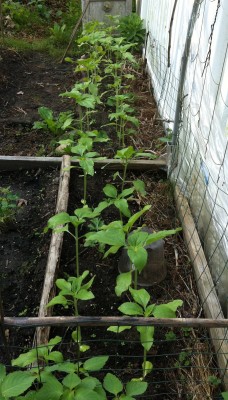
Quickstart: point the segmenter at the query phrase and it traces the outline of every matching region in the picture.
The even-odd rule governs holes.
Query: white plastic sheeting
[[[173,175],[184,193],[188,198],[198,229],[211,270],[214,281],[224,312],[226,313],[228,289],[228,122],[228,0],[201,0],[196,21],[193,30],[183,91],[182,104],[182,121],[180,126],[178,144],[179,151],[177,167],[173,170]],[[167,66],[168,56],[170,21],[175,0],[142,0],[141,16],[144,20],[148,35],[147,45],[145,49],[145,55],[160,113],[164,119],[174,120],[176,107],[181,65],[188,27],[194,1],[178,0],[174,16],[171,39],[170,56],[170,67]],[[173,124],[169,122],[169,127],[173,129]]]

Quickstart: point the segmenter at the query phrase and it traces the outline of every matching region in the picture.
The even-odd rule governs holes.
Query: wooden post
[[[199,294],[206,318],[219,319],[224,319],[224,316],[221,307],[214,285],[210,271],[198,234],[187,200],[180,191],[177,185],[175,188],[175,198],[179,217],[182,224],[184,236],[191,260],[193,265],[195,277]],[[210,331],[211,339],[217,354],[218,363],[222,373],[226,389],[228,390],[228,372],[227,368],[228,364],[228,328],[211,328]]]

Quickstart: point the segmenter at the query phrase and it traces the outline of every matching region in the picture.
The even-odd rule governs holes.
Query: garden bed
[[[38,118],[37,109],[40,105],[50,107],[56,112],[72,109],[78,124],[81,110],[72,105],[72,100],[63,100],[57,96],[62,92],[68,91],[82,77],[71,72],[72,68],[71,64],[55,65],[46,57],[37,54],[33,61],[30,55],[21,56],[13,51],[12,62],[2,72],[3,90],[1,97],[3,104],[3,113],[1,117],[2,131],[3,155],[18,156],[54,155],[54,148],[51,143],[54,137],[39,130],[30,131],[33,124]],[[130,89],[134,91],[134,110],[139,124],[134,135],[127,135],[122,142],[125,146],[133,145],[137,151],[145,148],[149,154],[159,158],[154,161],[156,172],[152,166],[153,162],[149,160],[146,171],[141,167],[133,172],[128,168],[127,182],[140,179],[145,183],[146,197],[134,190],[133,200],[129,201],[131,213],[136,213],[146,205],[151,205],[151,209],[140,218],[134,227],[144,224],[154,231],[174,229],[180,226],[173,201],[173,191],[166,175],[166,148],[163,142],[159,140],[164,134],[164,129],[143,71],[126,68],[124,64],[122,72],[133,72],[136,79],[131,82]],[[190,385],[186,378],[187,372],[191,371],[192,384],[194,384],[194,368],[199,368],[202,360],[207,376],[214,367],[214,361],[206,356],[203,360],[194,356],[193,348],[206,353],[211,351],[208,337],[205,331],[181,330],[158,328],[155,334],[155,343],[147,354],[148,358],[154,365],[153,372],[145,378],[150,383],[148,394],[139,398],[152,398],[157,400],[172,399],[188,399],[188,394],[183,391]],[[183,304],[176,312],[178,317],[189,318],[201,316],[202,311],[197,292],[193,271],[181,233],[165,238],[165,259],[167,274],[164,280],[148,289],[151,302],[159,305],[171,302],[175,299],[182,300]],[[80,240],[79,251],[80,273],[88,269],[90,278],[95,277],[91,290],[96,298],[79,302],[78,311],[80,315],[91,316],[119,316],[118,306],[131,299],[129,292],[122,294],[120,298],[115,295],[115,287],[121,251],[104,259],[102,254],[97,251],[97,246],[85,247]],[[91,345],[91,349],[80,355],[81,359],[106,354],[111,357],[106,367],[111,370],[125,382],[132,378],[138,378],[142,371],[142,363],[143,349],[137,334],[128,331],[118,335],[93,326],[82,329],[82,339],[85,344]],[[26,295],[21,292],[17,294],[22,301],[15,301],[13,310],[6,306],[5,315],[10,316],[36,315],[44,273],[43,251],[48,249],[48,236],[41,233],[49,218],[55,214],[55,210],[49,207],[55,195],[51,188],[44,207],[45,215],[41,216],[36,209],[31,210],[39,217],[39,223],[28,238],[35,241],[25,245],[26,250],[41,245],[38,255],[32,256],[32,266],[35,276],[39,275],[40,281],[29,281],[29,287],[25,286]],[[99,160],[92,177],[88,172],[87,195],[87,204],[94,209],[104,197],[103,188],[107,185],[115,184],[121,192],[121,180],[113,176],[116,167],[114,159],[111,163],[112,172],[108,168],[109,160]],[[113,104],[108,109],[106,100],[102,105],[98,101],[98,107],[92,127],[97,130],[104,127],[110,135],[111,141],[94,145],[102,156],[114,157],[120,146],[120,142],[113,131],[113,125],[109,124],[108,112],[114,112]],[[75,242],[69,234],[65,233],[58,277],[66,279],[76,275],[75,260]],[[79,168],[71,170],[69,214],[73,215],[75,209],[83,207],[84,183]],[[30,348],[37,340],[33,341],[32,330],[8,332],[8,347],[16,346],[11,355],[15,357],[22,350],[17,347]],[[59,333],[65,341],[60,347],[66,358],[75,361],[78,356],[78,345],[71,341],[71,329],[54,328],[51,332],[51,337]],[[106,225],[115,220],[127,221],[115,207],[111,206],[101,214]],[[17,181],[25,186],[27,176],[32,180],[45,175],[41,170],[31,170],[21,174]],[[205,383],[205,387],[197,392],[197,400],[204,398],[216,391]],[[55,315],[72,315],[72,309],[54,306]],[[18,258],[20,264],[19,273],[28,278],[27,269],[28,263]],[[21,78],[20,85],[11,80],[17,67]],[[79,236],[83,237],[90,223],[86,222],[79,231]],[[42,251],[42,268],[34,265],[34,260],[39,260]],[[130,109],[126,128],[129,128],[132,115]],[[44,336],[41,341],[38,333],[38,344],[48,342]],[[2,157],[1,162],[10,164],[12,160]],[[10,290],[8,275],[5,281],[6,289]],[[79,157],[71,163],[78,167]],[[27,292],[33,296],[33,302],[27,297]],[[125,80],[121,88],[125,95]],[[21,230],[20,235],[27,237],[28,228],[25,235]],[[3,53],[4,61],[8,57],[7,53]],[[38,198],[42,189],[39,183]],[[175,372],[178,378],[173,385]],[[50,280],[54,282],[55,270]],[[20,339],[22,331],[26,340]],[[184,352],[184,360],[178,357]],[[110,82],[110,76],[103,85]],[[4,90],[8,90],[6,100]],[[35,285],[37,295],[33,295]],[[25,301],[29,300],[29,309]],[[54,294],[50,285],[51,296]],[[140,160],[138,166],[145,162]],[[57,164],[59,159],[53,159]],[[17,285],[12,280],[12,286]],[[27,79],[31,75],[34,79]],[[27,206],[22,209],[23,213]]]
[[[68,110],[75,112],[74,101],[58,96],[69,89],[81,79],[81,75],[73,72],[72,64],[66,62],[60,63],[45,54],[37,52],[19,53],[12,49],[2,49],[0,51],[0,137],[1,143],[0,156],[55,156],[56,143],[59,139],[49,132],[36,129],[32,129],[34,122],[40,119],[38,112],[39,107],[44,106],[52,109],[55,115],[61,112]],[[136,114],[140,122],[140,129],[136,135],[127,138],[127,145],[131,144],[139,149],[146,148],[159,157],[166,154],[165,146],[158,139],[164,136],[163,123],[158,113],[155,101],[149,89],[149,83],[143,71],[129,71],[135,74],[135,79],[132,83],[132,91],[135,95],[135,104]],[[113,141],[98,146],[99,153],[113,158],[119,146],[115,136],[111,135]],[[107,118],[107,109],[101,106],[96,116],[95,128],[99,129],[109,122]],[[106,126],[106,132],[112,132],[110,128]]]
[[[43,230],[47,221],[55,212],[57,195],[59,184],[59,168],[57,167],[45,169],[37,169],[14,171],[11,172],[5,171],[0,172],[2,187],[10,187],[11,192],[18,195],[21,206],[17,208],[15,219],[10,224],[5,226],[0,236],[1,259],[0,262],[1,284],[1,292],[4,311],[5,315],[16,316],[22,316],[37,315],[43,283],[49,248],[50,238],[50,234],[43,236]],[[9,343],[19,346],[24,344],[29,341],[29,334],[25,332],[18,335],[17,333],[9,336]]]

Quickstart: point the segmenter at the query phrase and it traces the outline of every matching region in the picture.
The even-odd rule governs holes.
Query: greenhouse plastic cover
[[[208,260],[219,297],[225,314],[227,306],[228,280],[228,210],[228,87],[228,1],[224,0],[216,1],[201,0],[192,35],[183,93],[183,117],[179,134],[179,153],[178,166],[174,172],[181,189],[188,198],[201,237],[204,243],[204,250]],[[147,45],[145,49],[145,54],[149,71],[151,76],[155,96],[158,102],[159,111],[163,118],[174,121],[181,64],[191,14],[194,0],[179,0],[176,7],[172,28],[170,54],[170,67],[167,66],[170,22],[174,4],[174,0],[142,0],[141,15],[148,33]],[[169,122],[169,128],[173,129],[173,124]]]

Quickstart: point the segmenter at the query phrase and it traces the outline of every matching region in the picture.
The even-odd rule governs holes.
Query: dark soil
[[[53,169],[43,170],[37,169],[36,170],[13,172],[0,172],[0,179],[2,187],[9,187],[12,192],[18,195],[22,204],[16,211],[14,220],[9,224],[4,227],[4,231],[0,233],[0,274],[1,278],[0,287],[5,316],[36,316],[39,307],[50,241],[50,234],[43,235],[43,230],[48,220],[55,212],[59,178],[59,169]],[[9,340],[10,344],[19,346],[24,344],[24,335],[27,341],[31,340],[25,331],[19,335],[12,331],[9,335]]]
[[[72,64],[64,62],[61,64],[44,54],[36,52],[23,54],[7,49],[0,49],[0,138],[1,144],[0,155],[36,156],[53,155],[56,143],[60,138],[53,137],[52,133],[39,130],[32,130],[35,121],[40,120],[38,113],[38,108],[44,106],[52,109],[55,115],[62,111],[72,110],[78,118],[73,101],[58,96],[71,88],[82,78],[74,73]],[[132,145],[137,149],[147,148],[158,157],[166,152],[165,147],[158,139],[164,136],[164,129],[157,110],[155,101],[148,87],[148,82],[143,72],[135,71],[136,79],[132,84],[131,90],[135,96],[134,106],[136,110],[136,115],[140,122],[140,126],[135,135],[126,138],[126,145]],[[112,127],[106,126],[109,122],[105,105],[100,106],[98,111],[95,115],[92,129],[105,130],[109,135],[111,140],[107,144],[103,143],[96,148],[101,154],[113,158],[119,146],[118,141]],[[104,91],[108,89],[104,83]]]
[[[32,130],[33,123],[39,119],[38,108],[44,105],[57,113],[68,110],[73,105],[70,101],[59,97],[59,94],[64,92],[72,87],[76,78],[72,71],[72,65],[68,63],[61,64],[46,55],[39,53],[24,54],[18,53],[13,50],[0,50],[0,138],[1,144],[0,155],[24,155],[28,156],[45,155],[49,154],[53,150],[50,146],[50,143],[53,138],[51,134],[40,130]]]

